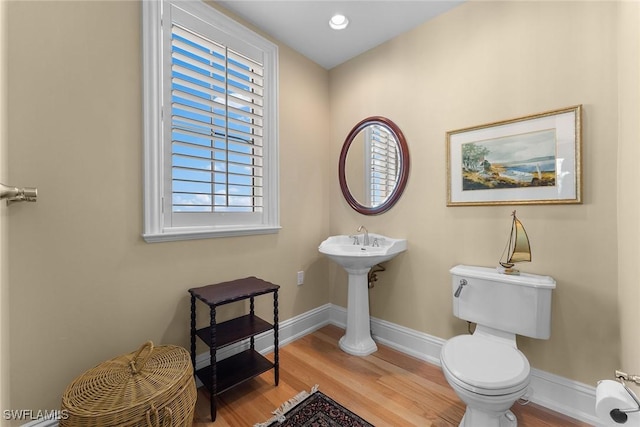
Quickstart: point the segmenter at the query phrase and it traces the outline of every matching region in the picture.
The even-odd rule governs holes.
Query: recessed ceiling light
[[[329,22],[330,27],[335,30],[340,30],[344,29],[348,26],[349,22],[348,18],[346,16],[339,14],[333,15]]]

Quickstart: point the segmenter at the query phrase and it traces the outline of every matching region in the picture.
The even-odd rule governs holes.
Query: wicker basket
[[[197,394],[189,353],[183,348],[175,346],[164,346],[154,347],[152,342],[147,342],[135,352],[112,359],[89,370],[74,380],[66,389],[62,398],[62,419],[59,424],[61,427],[191,427]]]

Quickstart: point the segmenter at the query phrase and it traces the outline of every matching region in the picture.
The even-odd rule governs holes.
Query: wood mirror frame
[[[346,138],[341,151],[339,159],[339,181],[341,190],[348,204],[356,211],[364,215],[377,215],[385,212],[392,208],[401,196],[406,186],[409,174],[410,164],[408,146],[405,138],[402,132],[394,122],[387,118],[380,116],[373,116],[364,119],[355,125]],[[387,129],[394,137],[398,145],[399,159],[400,162],[397,182],[395,187],[385,201],[378,205],[372,207],[366,206],[359,202],[353,195],[349,189],[346,176],[346,162],[349,149],[356,136],[369,125],[380,125]]]

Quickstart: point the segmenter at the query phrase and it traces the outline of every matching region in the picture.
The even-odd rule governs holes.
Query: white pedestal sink
[[[348,288],[347,321],[346,333],[339,341],[340,348],[347,353],[358,356],[366,356],[376,351],[377,347],[371,336],[369,312],[368,277],[369,270],[375,265],[389,260],[407,249],[407,239],[395,239],[376,234],[370,233],[367,240],[368,245],[364,245],[365,235],[350,236],[346,235],[331,236],[320,244],[319,251],[343,267],[349,275]]]

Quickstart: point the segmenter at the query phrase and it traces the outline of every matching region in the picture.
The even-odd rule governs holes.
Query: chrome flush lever
[[[454,297],[457,298],[459,297],[462,291],[463,287],[467,285],[468,284],[466,280],[467,279],[461,279],[458,287],[454,294]]]

